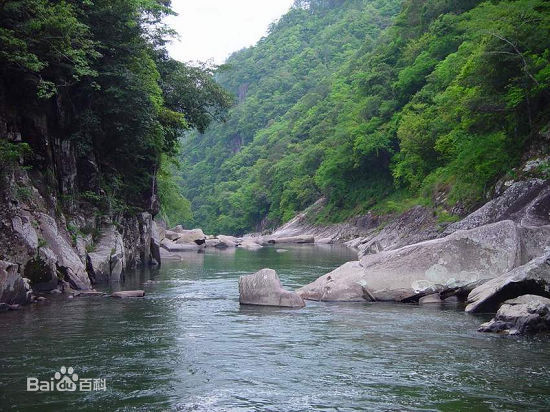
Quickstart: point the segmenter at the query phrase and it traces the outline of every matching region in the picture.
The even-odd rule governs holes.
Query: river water
[[[189,255],[185,262],[165,262],[160,270],[145,270],[127,274],[123,289],[145,288],[146,298],[121,300],[104,297],[73,298],[57,296],[19,311],[0,314],[0,410],[180,410],[184,411],[247,410],[283,411],[318,410],[550,410],[550,337],[505,337],[478,333],[475,328],[487,318],[465,314],[460,307],[354,303],[310,303],[302,310],[259,307],[240,307],[238,301],[238,276],[266,267],[276,269],[284,285],[291,289],[300,286],[356,257],[351,251],[338,247],[303,246],[286,248],[286,252],[265,248],[257,252],[242,250]],[[104,378],[106,390],[63,392],[26,392],[27,376],[49,382],[62,366],[73,368],[81,383]]]

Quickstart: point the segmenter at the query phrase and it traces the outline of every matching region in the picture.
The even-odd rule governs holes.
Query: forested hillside
[[[536,145],[536,135],[547,127],[550,116],[550,3],[541,0],[493,1],[404,0],[301,0],[282,18],[256,46],[234,53],[216,74],[220,84],[236,96],[238,103],[229,113],[226,123],[213,124],[204,132],[185,137],[181,169],[183,194],[191,201],[194,217],[184,223],[203,227],[210,232],[242,233],[281,224],[323,196],[327,200],[323,211],[316,217],[319,222],[336,221],[374,209],[380,213],[407,208],[418,203],[432,205],[443,220],[477,205],[497,179],[512,170],[527,149]]]

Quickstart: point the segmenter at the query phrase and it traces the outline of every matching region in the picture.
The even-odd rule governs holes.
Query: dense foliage
[[[447,210],[458,202],[466,208],[478,203],[490,185],[517,163],[538,130],[547,125],[550,115],[550,3],[542,0],[477,1],[473,0],[348,0],[344,1],[300,0],[256,46],[235,53],[217,73],[220,83],[239,98],[239,104],[231,110],[226,123],[212,124],[204,133],[187,136],[182,156],[184,194],[191,200],[194,218],[187,223],[202,226],[209,231],[241,233],[286,221],[322,196],[328,203],[318,220],[334,221],[375,208],[394,207],[397,201],[405,206],[418,202],[433,203],[434,193],[443,193]]]
[[[177,152],[179,136],[191,127],[203,131],[212,119],[220,120],[231,101],[230,96],[212,80],[212,69],[205,67],[191,67],[169,58],[164,48],[166,41],[172,34],[162,22],[163,17],[172,13],[169,0],[1,0],[0,5],[0,66],[2,101],[8,103],[25,131],[26,124],[32,123],[32,116],[46,115],[49,131],[63,140],[68,140],[75,149],[77,158],[98,166],[100,176],[96,185],[84,181],[84,193],[91,199],[102,200],[113,208],[144,207],[144,199],[150,197],[155,188],[156,175],[159,174],[160,194],[171,207],[164,212],[166,217],[171,214],[178,218],[188,217],[182,196],[172,183],[170,175],[171,165],[161,163]],[[47,156],[44,149],[30,141],[36,160]],[[65,196],[75,196],[75,193],[61,193]]]

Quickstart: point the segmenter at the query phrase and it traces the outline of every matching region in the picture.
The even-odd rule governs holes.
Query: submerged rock
[[[271,269],[263,269],[253,274],[239,277],[239,301],[241,305],[251,305],[272,306],[300,308],[305,306],[304,300],[295,292],[288,291],[284,289],[276,272]]]
[[[533,295],[524,295],[518,298],[506,301],[500,308],[493,319],[486,323],[482,324],[478,330],[482,332],[490,332],[510,334],[533,334],[544,331],[550,330],[550,299],[544,297]]]
[[[469,304],[466,308],[466,312],[495,312],[499,305],[506,300],[527,294],[545,295],[550,296],[550,252],[546,254],[512,270],[477,287],[468,295],[468,300]]]
[[[128,291],[120,291],[112,293],[110,296],[116,298],[129,298],[142,297],[146,296],[144,290],[132,290]]]

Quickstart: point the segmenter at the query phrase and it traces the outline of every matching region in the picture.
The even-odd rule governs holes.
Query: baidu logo
[[[35,377],[27,377],[27,391],[32,392],[65,392],[106,390],[106,380],[97,378],[83,378],[74,373],[74,368],[62,366],[58,372],[55,372],[54,376],[47,380],[40,380]]]

